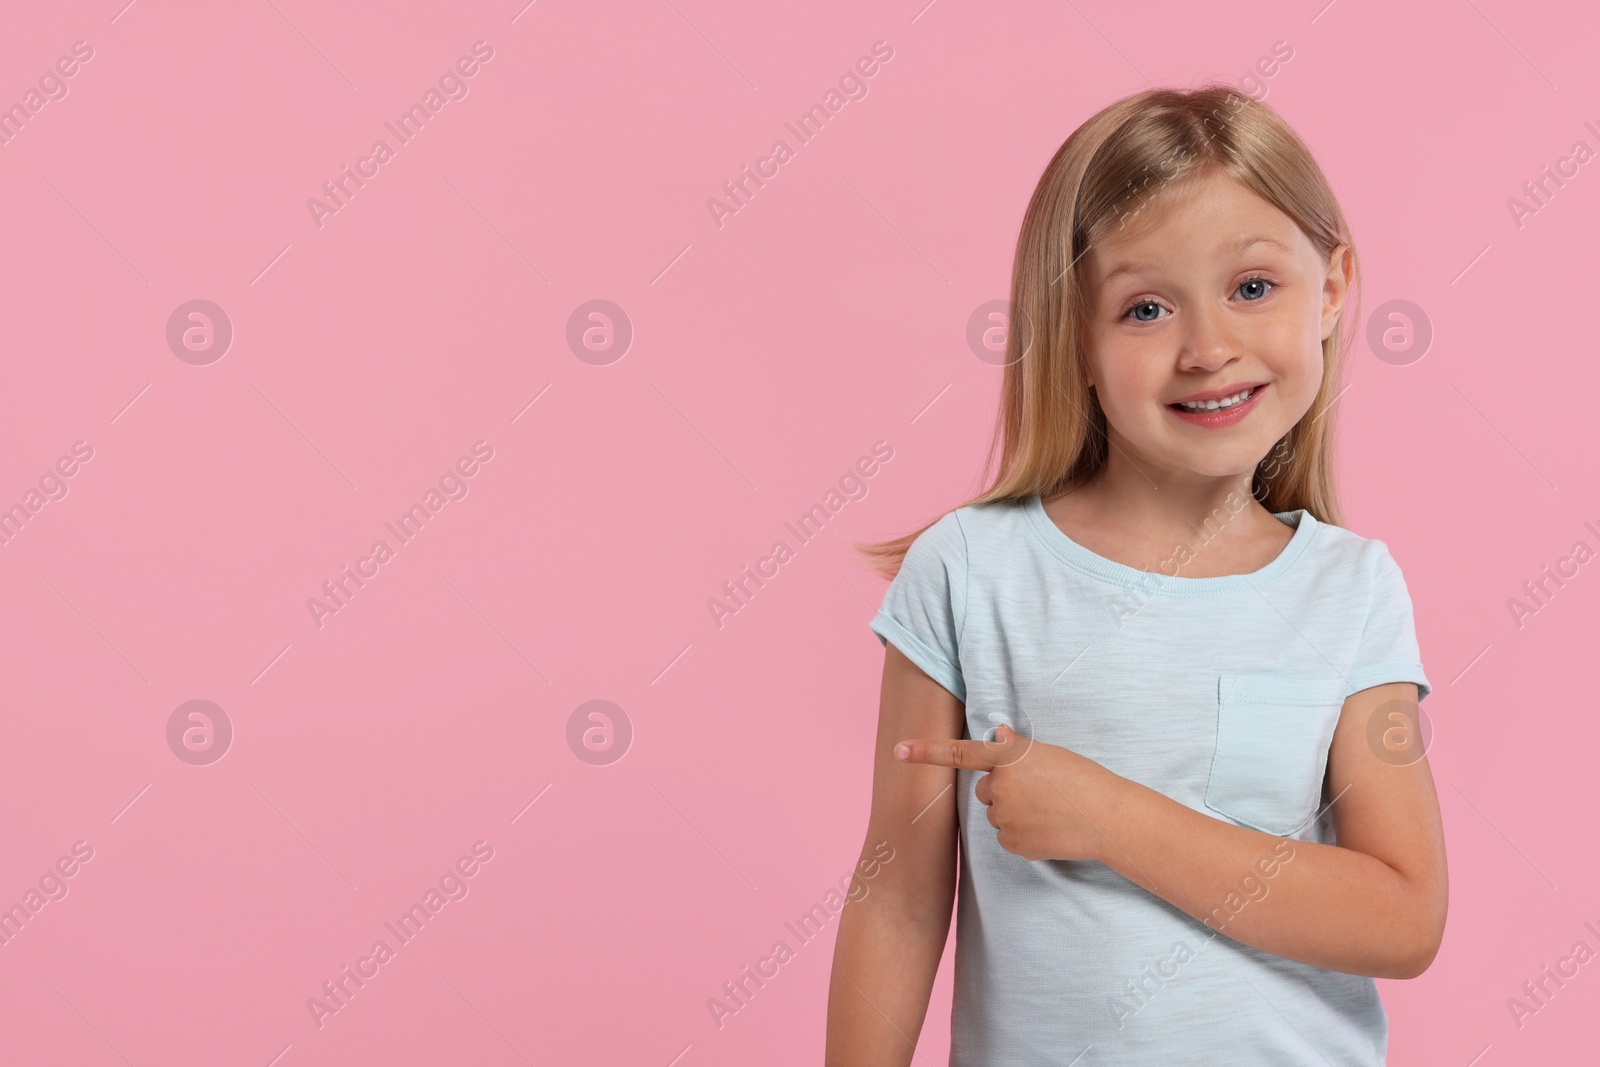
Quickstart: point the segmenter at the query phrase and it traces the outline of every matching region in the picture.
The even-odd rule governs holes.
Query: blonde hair
[[[1266,104],[1216,83],[1193,90],[1153,89],[1129,96],[1101,110],[1070,135],[1045,168],[1023,216],[1013,266],[1003,382],[994,430],[980,480],[998,465],[990,488],[958,507],[1057,494],[1091,480],[1107,462],[1106,416],[1087,384],[1086,334],[1093,298],[1077,263],[1094,243],[1178,183],[1214,172],[1230,176],[1291,218],[1326,260],[1340,244],[1349,245],[1354,275],[1338,327],[1323,343],[1323,378],[1310,410],[1275,446],[1253,475],[1253,495],[1271,512],[1305,509],[1321,522],[1343,525],[1332,468],[1333,413],[1328,408],[1338,391],[1343,354],[1353,341],[1358,312],[1359,268],[1345,218],[1319,165],[1293,129]],[[886,542],[852,543],[875,570],[892,580],[910,546],[937,518],[910,533]]]

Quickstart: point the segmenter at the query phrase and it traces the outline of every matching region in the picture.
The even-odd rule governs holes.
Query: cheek
[[[1323,364],[1320,330],[1315,317],[1308,319],[1298,313],[1261,319],[1256,325],[1250,345],[1282,384],[1286,395],[1304,395],[1308,399],[1315,394],[1321,379]]]
[[[1119,414],[1137,419],[1146,418],[1162,394],[1166,379],[1160,369],[1160,359],[1140,346],[1131,344],[1109,347],[1103,350],[1103,359],[1097,362],[1094,378],[1098,397],[1102,407],[1114,421]]]

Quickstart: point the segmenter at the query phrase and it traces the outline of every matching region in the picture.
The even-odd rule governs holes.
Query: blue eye
[[[1158,321],[1162,306],[1151,300],[1142,300],[1129,306],[1123,313],[1123,319],[1131,317],[1134,321],[1146,323]],[[1278,284],[1263,277],[1253,276],[1241,282],[1236,291],[1242,292],[1248,289],[1253,295],[1245,295],[1246,302],[1260,302]]]

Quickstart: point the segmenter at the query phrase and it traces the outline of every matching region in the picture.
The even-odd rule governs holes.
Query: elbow
[[[1406,891],[1392,900],[1393,923],[1384,924],[1381,970],[1375,971],[1372,976],[1394,980],[1410,980],[1421,976],[1431,967],[1442,945],[1448,908],[1448,887],[1441,868],[1438,877],[1418,880],[1406,879]]]
[[[1436,938],[1427,940],[1423,944],[1406,955],[1393,961],[1386,971],[1375,976],[1395,980],[1409,980],[1419,977],[1428,970],[1435,958],[1440,946],[1440,940]]]
[[[1444,915],[1442,907],[1436,915],[1431,914],[1417,924],[1411,936],[1397,939],[1397,947],[1402,947],[1406,950],[1390,960],[1386,972],[1374,976],[1397,980],[1409,980],[1419,977],[1429,969],[1440,950],[1444,929]]]

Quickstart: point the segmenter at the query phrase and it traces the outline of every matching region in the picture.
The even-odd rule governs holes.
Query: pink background
[[[1354,226],[1366,273],[1365,314],[1389,299],[1417,304],[1436,332],[1424,359],[1397,365],[1357,348],[1341,403],[1341,472],[1351,528],[1390,544],[1416,601],[1452,873],[1451,924],[1436,964],[1416,982],[1383,982],[1394,1064],[1552,1064],[1593,1057],[1600,963],[1591,963],[1519,1030],[1505,1003],[1600,924],[1593,790],[1600,563],[1589,564],[1519,629],[1506,602],[1600,523],[1594,313],[1600,163],[1590,163],[1520,228],[1506,202],[1600,123],[1594,15],[1582,5],[1196,5],[631,3],[241,4],[12,4],[0,42],[0,104],[19,100],[80,39],[94,54],[0,151],[7,373],[0,399],[0,507],[18,503],[78,440],[94,454],[0,551],[6,698],[0,760],[0,904],[17,903],[78,840],[94,855],[0,952],[0,1061],[97,1065],[452,1063],[802,1064],[820,1062],[834,927],[802,946],[785,930],[854,863],[865,832],[882,647],[865,626],[885,589],[843,543],[908,531],[975,493],[1001,373],[964,340],[972,309],[1005,295],[1019,216],[1045,162],[1071,130],[1103,105],[1146,86],[1239,80],[1281,40],[1294,56],[1256,84],[1317,152]],[[305,205],[452,65],[482,39],[494,57],[320,229]],[[320,1029],[306,1005],[479,840],[494,857]],[[719,629],[708,605],[879,441],[894,449],[868,487]],[[494,457],[320,629],[306,605],[481,439]],[[224,357],[201,367],[179,359],[165,341],[169,317],[196,298],[220,305],[235,331]],[[203,767],[178,758],[165,732],[176,707],[197,698],[220,706],[235,732],[224,758]],[[596,366],[567,346],[568,317],[594,298],[619,304],[635,331],[624,357]],[[894,54],[815,140],[799,147],[785,128],[881,39]],[[599,698],[619,706],[634,732],[625,759],[591,766],[567,742],[574,709]],[[706,1002],[782,938],[797,956],[720,1030]],[[796,156],[720,229],[705,204],[781,137]],[[950,994],[948,951],[916,1062],[945,1062]]]

